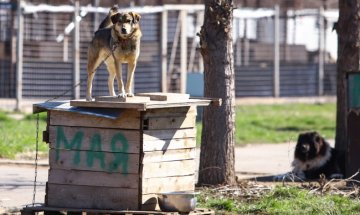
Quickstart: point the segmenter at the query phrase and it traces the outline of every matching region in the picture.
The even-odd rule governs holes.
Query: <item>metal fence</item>
[[[323,11],[322,9],[294,11],[283,11],[276,7],[272,9],[249,9],[243,8],[234,10],[233,31],[236,93],[236,97],[257,96],[303,96],[336,95],[336,33],[331,31],[332,25],[337,19],[337,11]],[[37,5],[23,4],[18,11],[10,5],[0,7],[0,97],[35,98],[51,98],[65,91],[70,90],[63,99],[78,97],[85,98],[86,78],[87,47],[98,25],[106,15],[109,8],[81,4],[77,5]],[[196,35],[203,21],[203,5],[166,5],[162,6],[124,8],[141,13],[141,28],[143,33],[140,56],[135,75],[135,92],[167,91],[172,92],[201,92],[203,66],[198,47],[199,40]],[[103,64],[98,70],[93,83],[93,95],[108,95],[107,84],[107,72]],[[79,81],[81,86],[72,89]]]
[[[236,38],[235,47],[235,65],[236,87],[236,97],[253,96],[311,96],[332,95],[336,95],[336,77],[337,37],[336,32],[332,32],[332,27],[338,16],[337,11],[323,11],[320,7],[319,9],[295,11],[281,11],[277,6],[273,9],[252,11],[252,10],[235,11],[235,17],[237,17],[234,22]]]

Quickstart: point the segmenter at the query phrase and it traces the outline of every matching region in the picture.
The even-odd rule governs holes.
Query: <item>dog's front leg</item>
[[[116,73],[116,77],[118,85],[118,93],[119,91],[118,97],[125,98],[126,96],[122,79],[122,67],[121,63],[119,63],[115,61]]]
[[[128,65],[127,84],[126,82],[126,95],[129,97],[133,97],[134,95],[132,91],[133,86],[133,82],[134,74],[136,66],[136,61],[134,62],[129,62]]]
[[[95,74],[95,71],[90,71],[89,73],[88,71],[87,86],[86,97],[86,101],[92,101],[92,82],[94,78]]]

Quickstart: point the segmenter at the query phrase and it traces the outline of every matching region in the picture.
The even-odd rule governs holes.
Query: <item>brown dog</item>
[[[139,24],[141,16],[138,14],[133,12],[125,13],[118,13],[116,6],[110,9],[108,16],[103,21],[90,44],[88,51],[88,62],[87,66],[88,74],[86,100],[88,101],[92,101],[92,83],[97,67],[104,61],[107,67],[109,73],[108,86],[110,96],[115,96],[114,85],[115,76],[118,84],[119,97],[125,98],[126,96],[131,97],[133,96],[132,87],[133,79],[137,61],[140,51],[140,39],[142,35]],[[126,62],[128,66],[127,80],[125,89],[122,79],[122,71],[121,64]],[[110,18],[111,23],[108,22]]]

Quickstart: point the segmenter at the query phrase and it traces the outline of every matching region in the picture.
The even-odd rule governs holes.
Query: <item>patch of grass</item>
[[[27,152],[31,151],[35,151],[36,145],[36,115],[29,115],[25,116],[23,120],[18,120],[8,117],[9,113],[3,112],[0,111],[0,158],[14,158],[17,153]],[[46,126],[46,113],[41,113],[39,123],[39,151],[43,152],[48,150],[48,146],[42,142],[42,131],[44,131]]]
[[[236,144],[263,143],[282,143],[292,141],[292,142],[296,141],[298,134],[305,131],[314,130],[318,131],[323,136],[328,139],[333,139],[335,135],[336,106],[334,103],[328,104],[297,104],[273,105],[238,106],[236,109],[236,128],[235,132]],[[197,124],[198,131],[197,142],[201,143],[201,123]]]
[[[207,191],[201,193],[198,198],[199,207],[207,207],[216,210],[218,214],[229,212],[239,214],[310,214],[318,215],[325,214],[358,214],[360,206],[360,199],[354,199],[337,195],[322,195],[310,194],[309,191],[301,188],[292,186],[288,187],[281,186],[277,186],[266,194],[253,199],[240,198],[236,198],[232,196],[228,196],[216,197],[216,194],[207,192]]]
[[[290,104],[288,105],[268,105],[240,106],[236,108],[236,131],[235,129],[236,144],[263,143],[280,143],[284,142],[295,141],[299,132],[310,130],[316,130],[326,138],[330,139],[334,138],[335,132],[335,104]],[[8,112],[0,111],[0,157],[7,158],[14,158],[16,153],[31,151],[35,150],[35,143],[36,115],[31,114],[25,116],[23,120],[16,120],[10,117]],[[46,113],[40,114],[40,126],[39,145],[41,151],[47,151],[47,145],[41,142],[42,137],[41,132],[45,130],[46,122]],[[197,143],[201,143],[201,133],[202,127],[201,123],[197,123],[198,134],[197,137]]]

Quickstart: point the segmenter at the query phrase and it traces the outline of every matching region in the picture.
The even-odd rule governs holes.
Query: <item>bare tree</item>
[[[358,14],[360,13],[360,0],[339,0],[339,19],[335,27],[338,34],[338,49],[337,72],[337,106],[336,129],[336,148],[343,151],[346,151],[347,145],[347,105],[348,101],[347,94],[347,74],[351,72],[358,72],[360,69],[360,54],[359,50],[360,46],[360,18]]]
[[[199,184],[205,185],[226,184],[233,184],[235,181],[234,158],[234,153],[235,103],[234,80],[232,27],[233,17],[233,0],[205,0],[205,6],[204,23],[199,34],[200,38],[201,53],[204,61],[204,78],[205,86],[204,93],[206,97],[222,98],[223,103],[221,107],[208,107],[204,110],[202,139],[200,160],[199,177]]]

